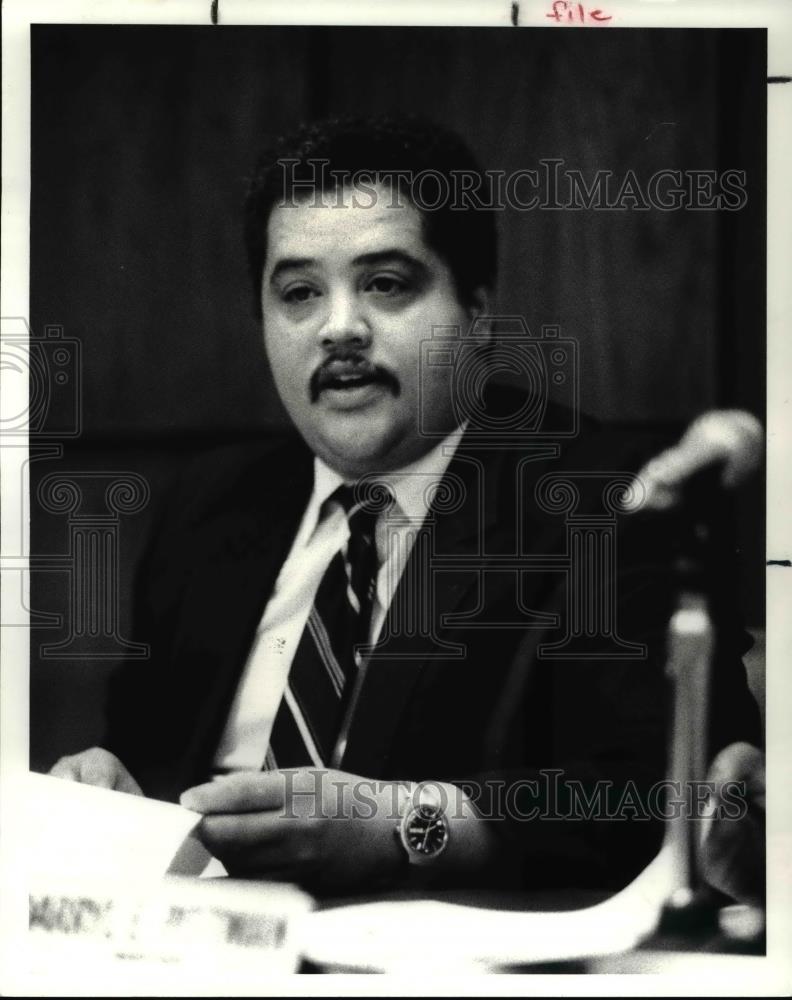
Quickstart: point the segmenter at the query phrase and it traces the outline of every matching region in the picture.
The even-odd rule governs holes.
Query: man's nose
[[[362,347],[368,346],[371,341],[371,327],[356,296],[345,291],[330,297],[327,315],[319,331],[319,336],[323,346],[330,347],[340,344],[346,344]]]

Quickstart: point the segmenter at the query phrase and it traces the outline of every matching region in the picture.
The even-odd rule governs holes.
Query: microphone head
[[[748,412],[739,410],[709,411],[697,419],[687,431],[680,445],[697,456],[699,467],[717,463],[722,465],[721,484],[727,488],[732,488],[747,480],[761,466],[765,433],[758,419]]]
[[[636,477],[643,488],[634,492],[642,499],[634,505],[636,509],[663,511],[678,507],[691,490],[696,491],[696,483],[705,479],[719,488],[731,490],[750,478],[761,465],[763,456],[764,432],[758,419],[748,412],[739,410],[708,411],[693,422],[678,443],[654,458],[643,467]]]

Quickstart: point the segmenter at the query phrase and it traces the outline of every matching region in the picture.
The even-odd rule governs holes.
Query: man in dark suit
[[[315,125],[284,142],[260,167],[249,198],[248,247],[268,356],[278,391],[300,436],[211,454],[173,497],[141,574],[137,634],[152,645],[152,660],[124,671],[113,697],[108,745],[58,763],[57,774],[181,801],[204,814],[200,835],[232,874],[295,879],[318,891],[357,890],[409,880],[446,884],[619,886],[641,869],[660,841],[650,799],[665,772],[666,712],[663,636],[673,597],[668,538],[662,526],[623,511],[619,496],[650,452],[645,443],[618,439],[548,401],[548,373],[566,362],[562,345],[519,336],[509,342],[534,380],[528,391],[479,384],[498,364],[499,339],[488,317],[496,263],[495,229],[485,178],[459,138],[411,120]],[[733,635],[727,643],[712,730],[713,749],[759,736]],[[427,178],[439,184],[445,200],[428,209]],[[448,186],[464,175],[464,199]]]

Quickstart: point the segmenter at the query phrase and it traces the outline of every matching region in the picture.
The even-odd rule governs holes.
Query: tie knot
[[[390,487],[382,481],[371,479],[363,479],[352,485],[344,484],[335,491],[334,498],[343,505],[352,533],[371,531],[379,516],[391,508],[395,501],[395,497]]]

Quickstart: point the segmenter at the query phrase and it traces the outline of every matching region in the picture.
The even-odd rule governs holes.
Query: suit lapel
[[[184,754],[185,765],[192,771],[204,774],[221,734],[257,628],[303,514],[312,485],[312,457],[301,450],[294,461],[275,478],[270,460],[252,469],[239,493],[240,506],[224,512],[208,529],[208,543],[182,609],[182,626],[179,630],[180,639],[174,654],[195,706],[195,725]]]
[[[471,632],[448,618],[473,609],[480,594],[480,576],[492,557],[517,552],[520,524],[525,525],[531,552],[549,551],[558,535],[559,523],[533,518],[514,498],[532,493],[534,480],[546,469],[549,453],[527,464],[509,450],[476,450],[463,440],[444,477],[444,483],[413,548],[388,613],[385,636],[370,659],[351,726],[343,768],[375,778],[386,769],[397,729],[419,679],[435,666],[457,663]],[[183,604],[173,656],[178,666],[179,700],[187,717],[195,720],[180,754],[186,782],[208,770],[259,622],[293,540],[313,485],[313,459],[305,449],[295,449],[288,467],[284,467],[273,490],[272,459],[263,458],[234,493],[241,503],[226,509],[209,525],[208,542]],[[498,608],[514,583],[507,574],[487,573],[486,608]],[[528,574],[534,578],[522,598],[536,597],[546,574]],[[441,573],[428,569],[443,560]]]
[[[469,612],[474,616],[480,598],[486,601],[487,609],[500,609],[515,594],[515,574],[486,572],[498,555],[516,555],[520,524],[526,526],[531,542],[549,546],[557,543],[559,526],[529,516],[518,498],[527,491],[532,495],[533,483],[557,452],[553,447],[537,453],[535,462],[516,461],[513,451],[469,448],[464,439],[445,475],[443,484],[413,547],[387,616],[380,642],[369,659],[343,762],[344,770],[376,777],[385,774],[399,724],[419,681],[425,680],[433,671],[463,661],[471,631],[453,617]],[[534,599],[547,580],[545,574],[532,574],[522,596]],[[486,595],[480,590],[486,577]]]

